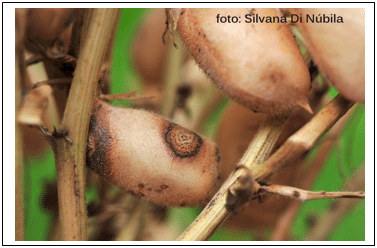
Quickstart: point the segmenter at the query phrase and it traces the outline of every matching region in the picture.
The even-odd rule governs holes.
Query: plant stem
[[[265,162],[254,167],[252,171],[256,181],[268,181],[287,165],[295,161],[300,156],[314,147],[315,144],[322,135],[330,129],[355,103],[346,99],[340,95],[337,95],[331,102],[310,120],[307,124],[294,134],[269,158]]]
[[[271,157],[264,162],[263,159],[267,158],[270,150],[274,144],[274,141],[280,133],[279,129],[281,129],[285,120],[276,120],[276,124],[271,124],[271,117],[262,124],[256,136],[245,153],[239,164],[245,168],[250,169],[251,173],[255,180],[253,185],[258,186],[257,182],[271,179],[284,166],[295,161],[299,157],[312,148],[316,142],[324,133],[330,129],[333,124],[347,112],[349,108],[353,106],[354,102],[348,100],[338,95],[309,122],[303,127],[289,138]],[[211,235],[226,219],[231,213],[226,209],[227,199],[227,191],[232,192],[232,188],[241,177],[247,173],[247,170],[236,170],[230,176],[203,211],[181,236],[176,240],[207,240]]]
[[[297,199],[303,201],[303,202],[311,200],[323,199],[346,198],[365,198],[365,192],[360,191],[358,192],[327,192],[323,191],[315,192],[304,190],[295,187],[280,185],[271,185],[269,186],[261,186],[260,189],[267,192],[284,196],[288,196],[288,197]]]
[[[85,196],[85,167],[86,145],[89,121],[93,102],[96,91],[100,69],[104,59],[111,36],[112,29],[119,16],[119,9],[95,9],[90,11],[90,14],[84,22],[91,22],[83,27],[87,27],[85,39],[82,43],[82,47],[80,53],[64,115],[60,126],[58,132],[67,131],[69,136],[72,141],[72,145],[64,139],[56,138],[54,150],[55,154],[58,187],[59,209],[59,215],[61,223],[61,236],[62,240],[87,240],[87,220]]]
[[[278,118],[267,116],[258,131],[258,132],[245,153],[239,164],[240,169],[236,169],[229,177],[202,212],[196,219],[177,240],[208,240],[220,225],[230,216],[231,212],[227,210],[227,203],[228,191],[232,192],[237,191],[237,187],[240,183],[243,187],[241,179],[247,177],[247,173],[251,171],[255,163],[262,163],[269,155],[273,146],[277,139],[287,119],[287,116]],[[256,182],[251,179],[251,180],[252,187]],[[243,202],[236,208],[242,208]]]
[[[349,119],[353,116],[350,114],[355,112],[348,111],[346,115],[338,121],[331,129],[324,140],[320,143],[318,151],[314,159],[309,163],[308,167],[309,169],[305,176],[299,177],[294,181],[298,182],[300,188],[305,189],[310,189],[314,181],[317,177],[319,172],[321,171],[327,160],[330,153],[333,149],[335,143],[339,138],[340,133],[341,133]],[[273,229],[271,237],[271,241],[283,241],[288,239],[290,232],[292,224],[299,209],[303,202],[298,201],[294,201],[279,218]]]
[[[23,134],[21,125],[17,121],[16,117],[15,124],[15,241],[24,241],[24,219],[23,202],[22,177],[23,155]],[[16,49],[15,54],[15,113],[17,118],[22,99],[22,92],[25,87],[25,78],[24,49],[24,44],[26,23],[27,9],[15,9],[16,18],[15,27],[16,31],[15,38],[15,45]]]
[[[184,58],[184,46],[182,42],[177,34],[173,34],[174,36],[174,42],[177,43],[178,49],[169,42],[168,57],[166,73],[164,80],[164,88],[163,92],[164,96],[164,100],[162,104],[162,108],[161,112],[163,116],[171,118],[169,117],[172,112],[174,107],[174,103],[176,95],[177,86],[181,81],[181,66],[183,62]]]

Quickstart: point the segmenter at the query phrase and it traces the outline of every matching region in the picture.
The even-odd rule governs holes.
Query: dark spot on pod
[[[219,163],[221,159],[220,154],[218,147],[216,147],[216,153],[215,153],[217,160],[216,158],[217,163]]]
[[[138,188],[140,189],[144,188],[144,184],[140,183],[139,185],[138,183]]]
[[[183,202],[179,205],[182,207],[186,206],[186,204],[187,203]]]
[[[105,176],[106,172],[105,164],[106,162],[106,151],[111,142],[111,138],[107,127],[105,123],[99,123],[95,114],[92,114],[90,118],[89,129],[89,133],[87,143],[86,158],[86,162],[87,166],[96,172]],[[98,110],[97,107],[94,111]]]
[[[162,189],[167,189],[169,186],[164,184],[160,186],[161,189],[164,190]]]
[[[185,12],[185,10],[182,10],[181,14],[182,16]]]
[[[145,194],[141,193],[138,194],[142,197],[145,197]]]
[[[151,188],[146,189],[149,191],[150,191],[153,189]]]
[[[321,191],[321,194],[324,195],[327,193],[325,191]]]
[[[165,139],[167,143],[176,156],[182,158],[186,158],[191,157],[197,154],[202,144],[202,140],[200,136],[195,133],[188,130],[175,124],[170,123],[165,134]]]
[[[300,195],[301,194],[297,191],[294,191],[293,193],[294,197],[299,197]]]
[[[198,50],[199,54],[201,51],[200,47]]]

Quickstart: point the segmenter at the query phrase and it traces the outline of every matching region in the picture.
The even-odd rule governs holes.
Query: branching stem
[[[95,9],[90,11],[91,15],[84,22],[90,22],[87,26],[85,39],[83,43],[74,76],[69,96],[61,125],[57,132],[67,131],[67,135],[72,139],[72,145],[63,138],[56,138],[56,145],[53,149],[55,155],[57,175],[59,208],[59,215],[61,222],[61,236],[62,240],[87,240],[87,220],[85,196],[85,169],[86,143],[89,121],[94,97],[96,92],[100,69],[104,59],[109,43],[114,24],[118,19],[120,9]]]
[[[287,116],[278,118],[267,116],[265,120],[262,124],[258,132],[248,148],[236,169],[230,176],[199,216],[177,240],[208,240],[220,225],[229,217],[232,212],[237,213],[249,199],[249,198],[258,188],[259,184],[255,182],[250,174],[250,169],[257,163],[263,162],[269,155],[273,146],[277,139],[287,119]],[[248,194],[241,194],[249,196],[245,199],[241,198],[232,201],[232,206],[229,205],[230,198],[233,196],[238,197],[237,192],[245,192],[246,187],[250,188]]]
[[[332,127],[337,120],[343,116],[354,103],[338,95],[309,122],[286,141],[270,158],[263,162],[264,159],[268,157],[270,151],[279,134],[284,122],[280,119],[273,122],[270,116],[261,126],[256,136],[245,153],[237,168],[246,168],[236,170],[231,174],[227,180],[205,208],[192,224],[179,236],[177,240],[207,240],[216,230],[229,216],[231,212],[227,208],[227,200],[228,192],[236,192],[237,190],[232,188],[240,178],[244,177],[251,172],[253,189],[255,192],[260,188],[258,182],[264,180],[268,180],[287,164],[293,162],[299,157],[312,148],[321,136]],[[241,208],[243,203],[236,207]],[[242,198],[241,202],[245,203]]]

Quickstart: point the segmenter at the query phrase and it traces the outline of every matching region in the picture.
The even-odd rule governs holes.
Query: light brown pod
[[[341,94],[354,101],[365,102],[365,9],[350,8],[328,9],[323,9],[310,8],[308,9],[292,9],[291,12],[298,16],[302,16],[302,22],[297,23],[308,45],[309,50],[321,71]],[[311,19],[321,21],[312,23]]]
[[[186,206],[205,205],[215,192],[219,182],[219,174],[218,167],[219,157],[216,145],[197,134],[168,121],[157,115],[142,110],[118,108],[101,101],[97,101],[94,106],[89,129],[87,157],[87,165],[112,183],[146,199],[158,203],[171,206]]]
[[[310,86],[310,79],[308,69],[287,23],[247,23],[247,17],[254,17],[281,16],[275,9],[169,9],[171,23],[178,32],[185,45],[195,58],[199,64],[225,94],[243,105],[255,111],[273,114],[280,114],[293,108],[299,107],[311,112],[307,101],[307,97]],[[227,15],[239,17],[239,23],[217,23],[217,16],[229,16]]]
[[[158,84],[162,79],[164,68],[166,55],[168,46],[163,44],[162,36],[166,28],[166,24],[165,9],[153,9],[146,16],[136,36],[132,49],[132,57],[135,66],[146,83],[151,84]]]
[[[224,181],[234,169],[236,165],[239,161],[257,132],[266,115],[262,113],[256,113],[233,101],[227,108],[223,114],[217,132],[216,142],[218,145],[221,157],[220,166],[222,178]],[[256,200],[251,201],[243,211],[236,215],[230,217],[226,223],[227,227],[242,229],[253,229],[260,230],[272,227],[282,212],[288,205],[292,201],[284,197],[271,197],[266,202],[260,203]],[[310,119],[310,115],[304,111],[299,111],[294,114],[285,126],[274,147],[272,153],[283,144],[285,140],[302,126]],[[261,183],[288,185],[295,186],[293,183],[299,172],[300,164],[299,159],[293,165],[286,168],[279,173],[279,176],[271,181]]]

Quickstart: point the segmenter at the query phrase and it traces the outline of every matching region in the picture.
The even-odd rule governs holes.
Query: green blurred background
[[[48,234],[52,227],[52,214],[42,207],[43,194],[47,183],[55,181],[55,170],[53,153],[50,148],[42,157],[25,159],[24,180],[25,222],[25,240],[32,241],[42,241],[48,239]],[[326,165],[311,190],[319,190],[334,191],[341,190],[344,184],[344,180],[339,174],[339,158],[346,177],[350,177],[355,169],[363,163],[365,156],[365,106],[359,106],[355,114],[342,135],[339,148],[333,150]],[[112,93],[120,93],[139,89],[139,78],[132,65],[130,53],[131,45],[135,33],[143,17],[149,11],[145,9],[134,9],[123,9],[121,16],[114,47],[112,76]],[[361,202],[340,221],[334,232],[330,235],[329,240],[340,241],[365,241],[365,200]],[[334,200],[318,200],[304,203],[297,216],[292,229],[293,239],[298,240],[304,240],[309,228],[308,221],[308,216],[319,216],[330,207]],[[169,221],[179,222],[182,233],[200,212],[201,208],[183,208],[181,209],[169,209]],[[252,231],[233,232],[221,227],[210,240],[253,240]],[[218,120],[227,102],[225,102],[213,115],[210,120],[206,123],[204,132],[211,138]],[[88,189],[87,201],[93,200],[97,196],[93,190]],[[333,96],[337,94],[333,88],[329,93]]]

